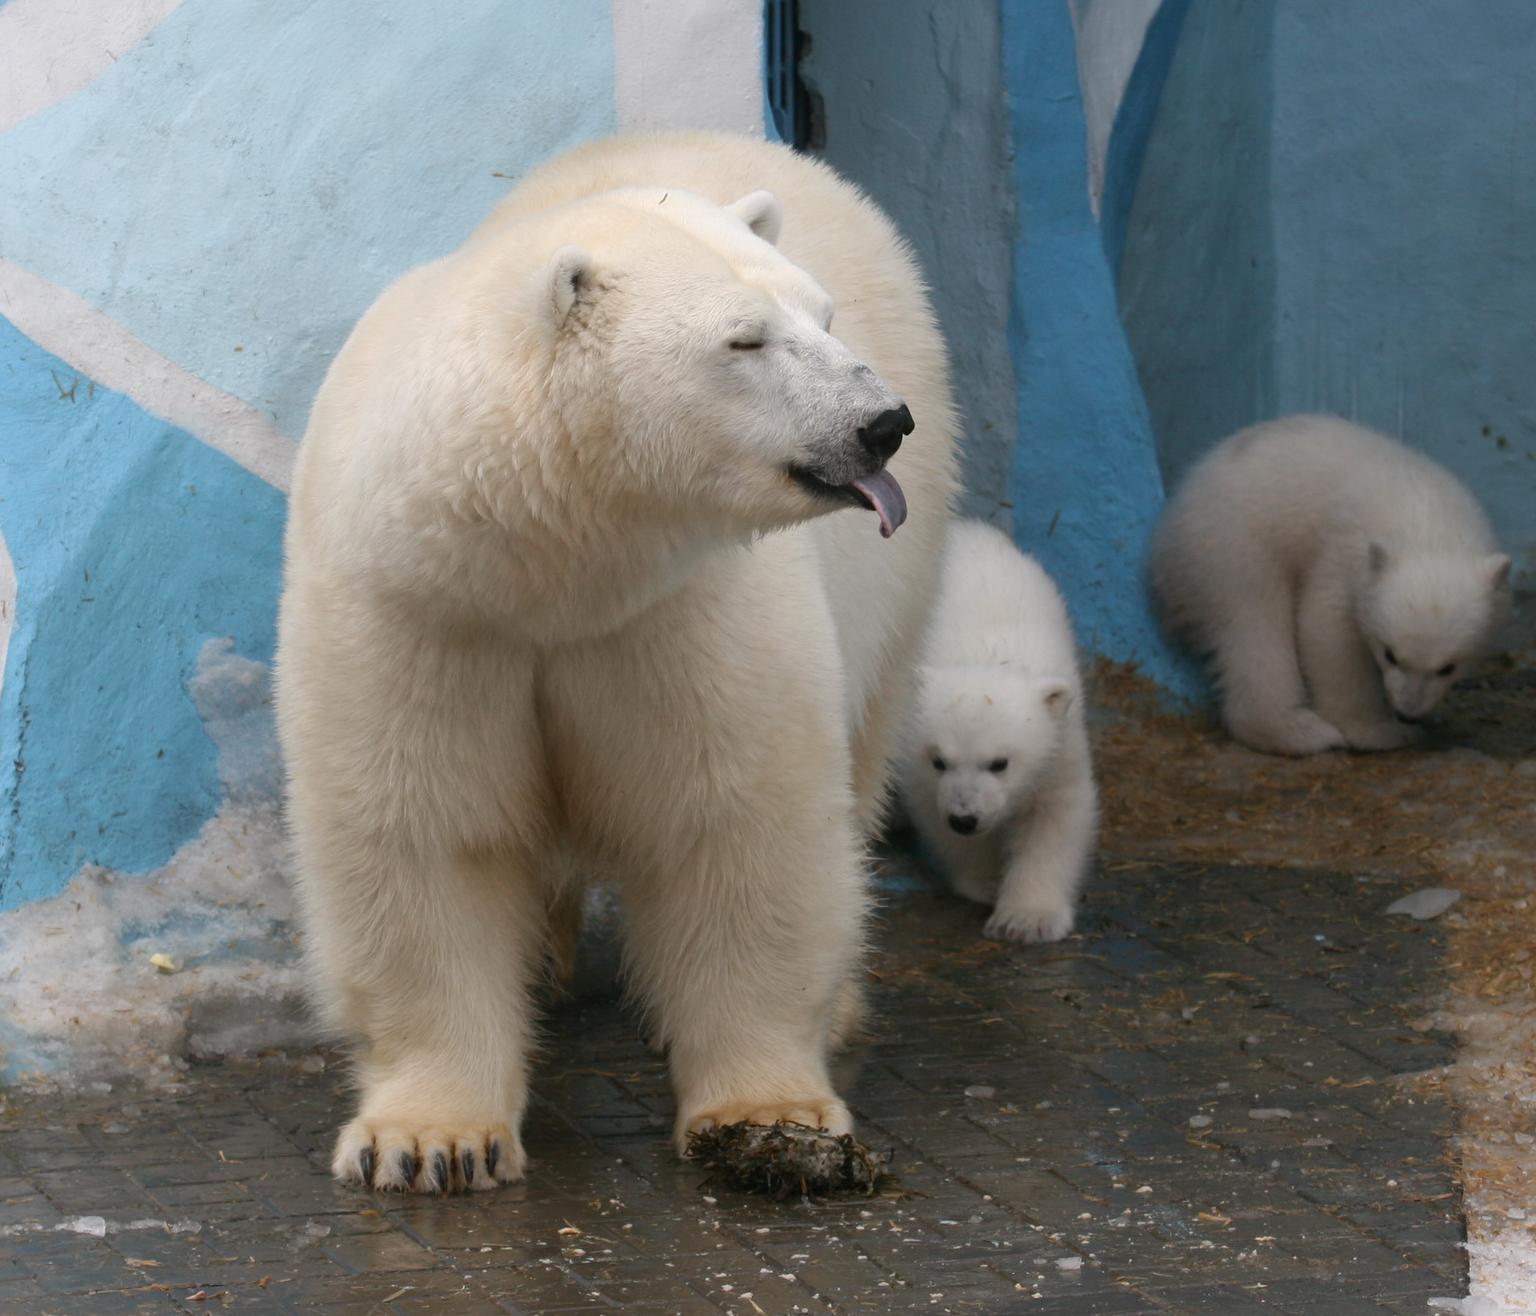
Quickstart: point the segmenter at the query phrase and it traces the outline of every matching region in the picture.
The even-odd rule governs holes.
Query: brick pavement
[[[980,911],[907,880],[890,866],[872,974],[876,1035],[846,1061],[845,1086],[867,1141],[894,1147],[901,1191],[871,1200],[772,1203],[731,1193],[673,1158],[666,1141],[672,1106],[664,1071],[615,997],[612,946],[589,946],[576,997],[552,1008],[528,1129],[530,1180],[494,1193],[438,1201],[375,1196],[334,1186],[323,1167],[346,1096],[334,1055],[192,1068],[178,1090],[13,1097],[0,1115],[0,1311],[10,1316],[167,1312],[486,1313],[1037,1313],[1041,1316],[1424,1312],[1427,1297],[1465,1293],[1458,1192],[1448,1151],[1451,1115],[1432,1087],[1401,1078],[1451,1062],[1447,1038],[1411,1027],[1415,1006],[1442,987],[1440,934],[1379,912],[1403,884],[1323,874],[1125,865],[1094,883],[1081,936],[1053,948],[1009,949],[979,939]]]

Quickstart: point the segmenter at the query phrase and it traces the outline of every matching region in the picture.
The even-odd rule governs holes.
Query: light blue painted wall
[[[800,25],[812,38],[801,72],[809,89],[822,100],[825,141],[820,157],[864,188],[895,220],[921,260],[949,346],[954,388],[963,426],[962,466],[968,512],[1008,525],[1011,514],[1008,486],[1016,415],[1007,332],[1010,298],[1008,274],[1015,229],[1014,192],[1009,174],[1006,110],[1002,85],[1000,18],[997,5],[932,0],[800,0]]]
[[[0,136],[0,255],[79,295],[178,365],[273,415],[281,429],[297,437],[324,369],[356,317],[396,274],[452,248],[524,169],[565,146],[615,127],[610,0],[470,0],[455,6],[378,6],[358,0],[189,0],[90,85]],[[0,525],[18,576],[17,610],[0,699],[0,910],[55,893],[87,862],[135,873],[160,866],[210,818],[222,799],[215,752],[186,687],[205,639],[231,636],[238,655],[270,661],[284,509],[281,495],[193,437],[79,375],[0,318]]]
[[[1171,690],[1189,689],[1185,667],[1169,655],[1149,614],[1142,582],[1142,549],[1163,498],[1148,420],[1118,315],[1106,249],[1119,239],[1102,232],[1089,204],[1084,122],[1073,30],[1067,1],[957,5],[938,0],[800,0],[801,26],[811,35],[805,82],[823,101],[826,160],[869,191],[895,218],[922,260],[950,347],[956,393],[964,424],[964,511],[1002,523],[1057,576],[1087,648],[1138,665]],[[1111,144],[1106,213],[1122,223],[1161,83],[1177,41],[1184,0],[1172,0],[1135,75]]]
[[[186,688],[204,640],[228,636],[242,656],[271,661],[274,589],[280,570],[283,496],[195,438],[142,411],[132,401],[91,384],[0,320],[0,517],[18,578],[18,612],[0,695],[0,751],[9,770],[0,781],[0,910],[56,893],[85,862],[131,871],[158,867],[213,813],[221,800],[215,753]]]
[[[84,298],[184,368],[272,414],[283,431],[298,436],[325,367],[361,310],[404,268],[453,249],[527,165],[614,126],[610,0],[460,0],[454,6],[369,4],[361,0],[189,0],[91,85],[0,137],[0,253]]]
[[[1003,0],[1003,48],[1018,214],[1018,234],[1013,259],[1011,338],[1016,376],[1018,435],[1013,457],[1013,524],[1016,541],[1036,555],[1064,588],[1083,645],[1107,657],[1134,662],[1164,687],[1181,693],[1190,687],[1186,668],[1168,653],[1149,609],[1143,582],[1144,546],[1162,505],[1162,489],[1149,419],[1120,320],[1113,281],[1087,191],[1085,131],[1072,26],[1067,6]]]
[[[1122,293],[1166,468],[1175,476],[1217,438],[1259,418],[1305,410],[1336,411],[1409,439],[1459,474],[1485,502],[1526,586],[1536,584],[1536,370],[1532,367],[1531,321],[1536,299],[1536,98],[1529,92],[1536,9],[1524,0],[1486,0],[1468,6],[1409,0],[1387,5],[1307,0],[1194,5],[1144,169],[1122,273]]]
[[[1128,222],[1118,281],[1123,316],[1144,387],[1165,479],[1170,483],[1214,440],[1258,418],[1278,413],[1272,353],[1277,274],[1272,228],[1270,126],[1274,6],[1270,0],[1233,0],[1223,4],[1194,4],[1188,14],[1147,148]]]

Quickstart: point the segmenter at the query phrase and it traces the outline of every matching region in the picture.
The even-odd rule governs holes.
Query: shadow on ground
[[[980,939],[981,911],[936,892],[890,860],[871,978],[877,1025],[848,1063],[847,1090],[867,1141],[894,1148],[899,1189],[869,1200],[773,1203],[732,1193],[671,1156],[667,1076],[615,996],[609,947],[595,946],[579,996],[554,1008],[527,1133],[532,1165],[526,1185],[441,1202],[376,1196],[335,1186],[324,1171],[330,1137],[348,1102],[332,1056],[192,1068],[177,1089],[13,1098],[0,1133],[0,1308],[10,1316],[167,1311],[530,1313],[1026,1312],[1067,1315],[1423,1312],[1427,1296],[1465,1292],[1457,1187],[1446,1155],[1451,1122],[1435,1088],[1412,1077],[1452,1060],[1447,1038],[1417,1026],[1416,1008],[1439,989],[1439,932],[1380,912],[1409,886],[1395,879],[1181,865],[1115,864],[1091,890],[1082,935],[1054,947],[1011,949]]]

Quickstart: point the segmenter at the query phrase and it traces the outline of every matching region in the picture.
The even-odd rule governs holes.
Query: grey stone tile
[[[196,1066],[172,1092],[115,1091],[109,1100],[18,1097],[0,1121],[0,1312],[222,1311],[288,1312],[747,1313],[1037,1312],[1052,1316],[1404,1311],[1465,1287],[1462,1229],[1449,1158],[1450,1113],[1435,1101],[1395,1102],[1392,1075],[1446,1059],[1448,1040],[1407,1030],[1399,1010],[1438,984],[1439,932],[1380,920],[1381,889],[1331,875],[1147,868],[1111,874],[1090,891],[1084,934],[1056,947],[1002,947],[980,940],[977,910],[937,894],[910,894],[884,908],[873,962],[873,1040],[840,1065],[865,1138],[896,1151],[897,1195],[831,1203],[769,1202],[728,1190],[671,1155],[669,1080],[610,987],[552,1007],[528,1128],[530,1181],[491,1193],[437,1200],[378,1196],[334,1185],[326,1170],[329,1140],[348,1103],[339,1062],[316,1074],[278,1056],[250,1065]],[[115,1229],[104,1240],[52,1228],[79,1215],[100,1215]],[[121,1227],[148,1219],[198,1222],[197,1233]],[[1253,1120],[1250,1110],[1287,1107],[1289,1120]]]

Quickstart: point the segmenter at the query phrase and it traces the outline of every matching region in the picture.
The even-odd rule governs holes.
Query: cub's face
[[[606,471],[616,497],[637,509],[716,520],[728,529],[764,532],[850,505],[874,509],[886,534],[893,533],[906,513],[900,487],[884,467],[914,423],[900,400],[879,376],[835,335],[833,300],[812,276],[784,258],[768,241],[778,233],[778,204],[766,193],[752,194],[734,207],[719,207],[687,194],[638,189],[612,195],[625,220],[623,241],[591,253],[571,246],[558,253],[549,280],[569,377],[580,384],[561,401],[575,443],[590,446],[593,467]]]
[[[1510,559],[1502,555],[1479,557],[1440,555],[1393,556],[1375,544],[1370,551],[1362,620],[1363,631],[1380,671],[1387,699],[1394,711],[1408,719],[1424,716],[1435,708],[1449,689],[1475,665],[1492,639],[1507,610]]]
[[[909,750],[915,757],[908,779],[926,783],[938,812],[952,832],[962,836],[983,836],[1016,813],[1035,791],[1061,744],[1065,717],[1074,694],[1065,682],[1014,676],[988,669],[950,671],[930,668],[925,674],[921,705],[920,734]]]

